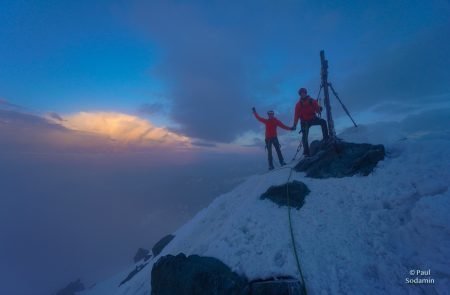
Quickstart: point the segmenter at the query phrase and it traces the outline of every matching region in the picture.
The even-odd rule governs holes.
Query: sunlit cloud
[[[117,142],[126,144],[149,145],[171,145],[176,144],[178,145],[189,146],[191,142],[190,138],[173,132],[163,127],[154,126],[151,122],[132,115],[114,112],[81,112],[71,115],[58,115],[63,120],[55,119],[55,116],[48,116],[48,119],[63,126],[68,129],[83,132],[90,133],[106,137]]]

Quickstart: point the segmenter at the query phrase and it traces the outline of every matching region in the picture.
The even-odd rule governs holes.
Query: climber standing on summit
[[[315,99],[311,98],[307,93],[307,88],[300,88],[298,92],[300,96],[299,100],[296,105],[295,110],[294,122],[293,125],[292,130],[296,130],[299,118],[301,122],[302,139],[302,143],[304,148],[304,156],[310,156],[308,138],[309,128],[314,125],[320,125],[322,130],[323,141],[326,142],[329,138],[328,130],[326,121],[324,119],[317,117],[317,113],[321,113],[322,108]]]
[[[286,165],[283,158],[280,148],[280,145],[277,136],[277,127],[280,127],[286,130],[291,130],[293,129],[285,125],[274,116],[274,111],[267,111],[268,119],[260,117],[256,111],[256,110],[253,106],[252,110],[254,115],[257,120],[263,123],[266,127],[265,134],[265,138],[266,148],[268,152],[268,156],[269,170],[273,170],[274,168],[273,164],[272,149],[272,145],[274,146],[277,153],[280,164],[282,166]]]

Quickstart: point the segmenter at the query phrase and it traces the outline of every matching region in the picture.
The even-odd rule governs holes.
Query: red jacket
[[[316,117],[316,112],[320,112],[320,108],[318,104],[317,100],[312,99],[309,95],[304,99],[300,99],[297,103],[295,108],[294,125],[296,127],[299,119],[302,121],[307,121],[311,120]]]
[[[285,125],[275,117],[267,119],[261,117],[255,112],[253,113],[256,118],[256,119],[265,124],[266,128],[265,133],[265,137],[266,139],[270,139],[277,136],[277,127],[280,127],[286,130],[291,130],[291,128]]]

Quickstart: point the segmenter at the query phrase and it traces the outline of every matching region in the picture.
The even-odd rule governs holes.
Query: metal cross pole
[[[328,80],[328,62],[325,58],[324,50],[320,50],[321,66],[321,80],[322,86],[324,90],[324,102],[327,115],[327,121],[329,133],[330,138],[333,140],[336,138],[336,134],[334,126],[334,122],[332,118],[330,101],[329,97]]]
[[[321,83],[319,90],[317,97],[316,97],[318,101],[319,105],[320,106],[321,106],[321,102],[320,95],[323,87]],[[322,117],[322,113],[320,110],[319,115],[320,119]]]
[[[340,99],[337,93],[334,89],[331,83],[329,83],[329,85],[333,93],[339,102],[346,113],[353,123],[355,127],[359,127],[357,125],[350,114],[348,110],[341,100]]]

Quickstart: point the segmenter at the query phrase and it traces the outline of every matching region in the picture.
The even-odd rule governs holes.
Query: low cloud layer
[[[117,142],[127,144],[133,144],[139,146],[171,145],[188,146],[190,142],[189,138],[172,132],[165,128],[155,126],[150,122],[135,116],[120,113],[108,112],[81,112],[76,114],[60,117],[51,116],[52,120],[56,118],[55,123],[60,124],[68,129],[106,137]]]
[[[130,264],[133,256],[138,247],[150,248],[159,238],[174,231],[218,195],[228,190],[265,163],[258,162],[255,155],[242,155],[238,153],[212,153],[206,150],[178,148],[186,142],[178,134],[167,137],[166,131],[156,128],[149,123],[128,115],[105,113],[89,113],[72,116],[51,116],[52,120],[35,115],[12,110],[0,109],[0,239],[0,274],[2,278],[0,293],[23,295],[31,294],[46,295],[79,277],[88,285],[112,275]],[[130,142],[140,142],[139,148],[135,144],[130,147]],[[60,124],[71,124],[69,128]]]
[[[63,152],[104,151],[111,147],[111,142],[103,138],[90,134],[79,132],[71,131],[61,125],[52,123],[48,120],[39,116],[27,113],[19,112],[14,110],[0,109],[0,145],[2,153],[22,152],[31,153],[52,153]]]
[[[96,112],[89,113],[87,112],[66,116],[50,113],[44,117],[3,107],[0,111],[0,145],[3,153],[20,151],[29,153],[90,152],[137,151],[152,153],[168,150],[179,150],[188,149],[192,146],[190,139],[161,127],[156,127],[148,121],[135,116],[120,113]]]

